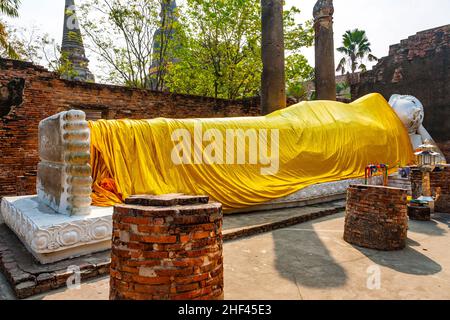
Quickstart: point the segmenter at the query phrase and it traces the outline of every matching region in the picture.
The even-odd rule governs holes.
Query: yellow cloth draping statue
[[[303,102],[263,117],[211,119],[188,119],[118,120],[90,122],[91,134],[91,165],[93,169],[93,204],[99,206],[110,206],[121,202],[131,195],[180,193],[191,194],[206,194],[223,204],[225,210],[245,208],[286,196],[314,184],[364,177],[364,171],[367,164],[383,163],[392,168],[413,163],[414,156],[407,130],[386,100],[380,94],[370,94],[350,104],[327,101]]]

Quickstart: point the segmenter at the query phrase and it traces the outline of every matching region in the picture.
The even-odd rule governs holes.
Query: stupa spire
[[[161,17],[160,27],[155,31],[153,39],[152,52],[152,62],[150,70],[150,88],[154,90],[160,90],[163,88],[159,88],[158,79],[158,73],[163,72],[160,69],[162,64],[164,64],[164,57],[160,57],[162,44],[161,43],[162,38],[167,39],[172,38],[175,32],[174,28],[174,23],[178,21],[177,12],[176,14],[177,8],[176,0],[164,0],[161,4],[161,8],[160,19]]]
[[[85,50],[77,16],[76,13],[76,6],[74,0],[65,0],[64,24],[63,31],[63,37],[61,49],[62,54],[61,59],[70,63],[71,70],[62,74],[62,78],[70,80],[85,81],[96,81],[88,66],[89,61],[86,57]]]

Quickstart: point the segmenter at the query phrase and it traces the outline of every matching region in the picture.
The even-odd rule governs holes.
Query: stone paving
[[[4,225],[0,225],[0,266],[13,284],[18,298],[25,298],[64,286],[67,279],[74,273],[66,271],[69,266],[77,266],[82,270],[82,281],[105,274],[109,271],[110,250],[74,259],[48,265],[42,265],[37,262],[14,234]],[[289,226],[334,214],[344,210],[345,204],[342,200],[332,202],[291,209],[265,211],[243,214],[225,215],[223,233],[225,241],[249,236]],[[6,288],[7,283],[3,280],[3,284]]]
[[[225,270],[225,299],[232,299],[405,299],[450,299],[450,219],[450,214],[435,214],[430,222],[410,221],[407,246],[403,251],[383,252],[355,247],[342,240],[344,221],[344,213],[335,215],[244,239],[228,242],[224,244]],[[63,290],[32,298],[47,300],[87,299],[108,300],[108,277],[82,284],[81,290]]]
[[[250,213],[227,215],[224,216],[223,234],[225,241],[239,238],[245,236],[249,236],[274,230],[281,228],[286,227],[316,219],[337,213],[345,210],[345,201],[339,200],[330,202],[302,207],[283,209],[279,209]]]

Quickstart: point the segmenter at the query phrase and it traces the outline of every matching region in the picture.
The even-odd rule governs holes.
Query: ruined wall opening
[[[21,78],[17,78],[10,81],[4,85],[0,85],[0,117],[6,116],[11,112],[14,107],[20,106],[23,102],[23,95],[25,84],[25,79]]]

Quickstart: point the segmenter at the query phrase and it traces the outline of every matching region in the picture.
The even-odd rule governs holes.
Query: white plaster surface
[[[15,233],[31,252],[40,262],[45,264],[65,259],[109,249],[112,232],[112,221],[113,207],[108,208],[92,207],[91,214],[87,216],[68,216],[59,214],[38,200],[37,196],[22,196],[20,197],[7,197],[3,198],[1,206],[1,215],[8,226]]]

